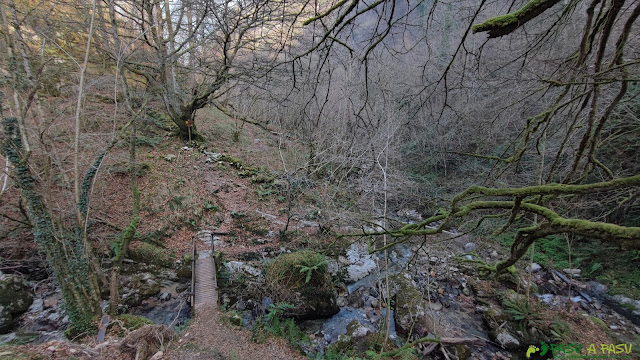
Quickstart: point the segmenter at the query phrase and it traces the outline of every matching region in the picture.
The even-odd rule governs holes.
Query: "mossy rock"
[[[13,317],[7,308],[1,305],[0,306],[0,334],[4,334],[10,331],[14,323],[14,319]]]
[[[270,292],[274,303],[283,302],[293,304],[295,308],[286,315],[302,319],[312,319],[329,317],[340,311],[336,301],[336,291],[330,283],[326,256],[309,250],[302,250],[281,255],[272,261],[267,267],[265,277],[266,284]]]
[[[129,332],[135,330],[139,329],[145,325],[150,325],[154,323],[145,317],[136,315],[128,314],[123,314],[116,316],[115,320],[120,322],[112,322],[112,324],[119,324],[123,328]]]
[[[155,265],[168,268],[172,268],[175,264],[176,256],[174,252],[170,250],[161,248],[148,243],[140,243],[129,250],[129,258],[137,262]]]
[[[25,280],[15,275],[2,275],[0,278],[0,305],[6,307],[8,311],[14,314],[22,313],[28,310],[33,301],[33,296],[31,288]]]
[[[488,310],[483,313],[483,319],[485,323],[489,329],[494,329],[498,327],[504,323],[504,322],[508,321],[512,318],[500,308],[492,305]]]
[[[6,275],[0,275],[0,333],[4,333],[10,330],[16,316],[23,313],[28,310],[33,301],[33,296],[31,288],[25,280],[17,276],[4,274]]]
[[[179,266],[176,271],[176,275],[180,278],[191,278],[192,274],[192,264],[193,260],[191,256],[189,255],[184,257],[183,257],[182,261],[181,261]]]
[[[293,290],[301,290],[307,288],[321,287],[326,284],[329,276],[327,269],[327,260],[325,256],[310,250],[303,250],[280,255],[267,266],[265,280]],[[311,275],[307,280],[307,272],[301,271],[304,267],[309,268],[315,268],[311,271]]]
[[[394,318],[397,332],[402,335],[407,335],[411,330],[416,319],[425,316],[425,301],[423,298],[422,294],[416,287],[408,274],[404,273],[400,273],[394,280],[395,294],[395,314]]]

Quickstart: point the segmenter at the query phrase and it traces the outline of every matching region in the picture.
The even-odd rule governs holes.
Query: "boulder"
[[[500,344],[504,348],[512,350],[516,349],[520,347],[520,343],[517,338],[505,331],[506,332],[501,332],[495,337],[495,341]]]
[[[348,281],[355,282],[363,278],[373,271],[376,267],[376,264],[372,256],[368,252],[367,244],[353,243],[346,254]]]
[[[329,317],[338,313],[340,309],[337,303],[337,297],[336,290],[330,282],[326,258],[322,255],[309,250],[304,250],[280,255],[267,266],[265,277],[266,286],[274,303],[285,302],[293,304],[294,308],[284,314],[301,319],[315,319]]]
[[[16,317],[28,310],[33,301],[33,296],[31,288],[25,280],[18,276],[14,275],[0,274],[0,333],[5,333],[9,331],[13,325]]]
[[[19,314],[28,310],[33,301],[33,295],[30,287],[25,280],[17,276],[4,274],[0,276],[0,305],[4,306],[7,310],[13,314]]]
[[[476,244],[472,242],[471,242],[464,244],[464,251],[468,253],[476,250],[477,248]]]
[[[0,334],[4,334],[8,332],[12,327],[14,323],[14,320],[12,315],[8,310],[7,308],[1,305],[0,306]]]
[[[399,275],[395,281],[394,287],[395,293],[395,305],[394,320],[397,333],[407,336],[410,332],[418,338],[423,337],[430,333],[433,333],[433,320],[427,313],[426,307],[427,303],[411,278],[406,272]]]

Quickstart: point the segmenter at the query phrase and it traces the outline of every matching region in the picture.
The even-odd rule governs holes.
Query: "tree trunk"
[[[131,179],[131,188],[133,196],[133,203],[132,218],[129,226],[125,229],[120,237],[119,241],[116,245],[111,274],[109,313],[112,315],[117,315],[118,306],[120,301],[119,288],[119,280],[122,264],[128,250],[131,239],[134,237],[140,220],[139,214],[140,204],[140,192],[137,185],[136,172],[136,128],[134,123],[131,130],[130,139],[130,166],[129,171]]]
[[[100,294],[96,274],[91,270],[90,261],[87,256],[82,235],[82,229],[77,228],[72,231],[61,229],[56,229],[49,210],[45,206],[41,194],[36,186],[36,182],[29,167],[20,136],[16,118],[4,118],[3,123],[6,137],[2,147],[3,153],[7,156],[14,167],[17,183],[27,201],[29,217],[34,225],[34,237],[36,242],[45,254],[48,262],[52,269],[62,291],[66,308],[72,324],[71,335],[94,331],[95,327],[94,320],[101,313],[100,302]]]
[[[191,101],[184,105],[179,105],[172,102],[172,101],[177,101],[174,94],[165,94],[164,97],[165,108],[170,119],[175,123],[179,130],[180,137],[184,140],[189,140],[189,136],[192,141],[203,141],[206,139],[197,131],[197,127],[195,123],[195,116],[197,110],[204,107],[207,103],[204,101]],[[191,130],[188,125],[191,121]]]

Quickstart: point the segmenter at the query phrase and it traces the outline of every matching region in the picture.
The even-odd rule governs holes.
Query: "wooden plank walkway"
[[[196,235],[199,241],[210,244],[212,250],[208,251],[195,252],[195,239],[193,244],[194,248],[193,253],[196,258],[195,263],[194,276],[192,280],[194,283],[193,288],[193,306],[195,311],[205,305],[217,309],[218,305],[218,294],[215,258],[213,254],[213,234],[209,231],[205,230],[200,232]]]
[[[195,304],[195,310],[204,305],[212,306],[217,309],[218,301],[218,293],[217,282],[214,259],[209,253],[203,257],[196,260]]]

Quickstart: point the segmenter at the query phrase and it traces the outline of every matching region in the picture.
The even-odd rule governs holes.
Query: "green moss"
[[[519,9],[511,13],[493,17],[480,24],[473,25],[472,29],[473,33],[487,31],[497,31],[501,29],[516,28],[544,11],[559,1],[557,0],[531,0]]]
[[[271,283],[291,289],[312,288],[318,286],[324,286],[328,279],[327,265],[327,261],[325,256],[310,250],[303,250],[285,254],[279,256],[267,266],[266,273],[266,280]],[[312,269],[309,273],[308,269]]]
[[[174,266],[176,259],[175,252],[146,243],[141,243],[137,246],[129,250],[129,255],[131,259],[136,261],[170,268]]]
[[[472,30],[474,33],[477,32],[487,31],[496,27],[503,27],[511,25],[518,22],[518,17],[513,13],[503,15],[494,17],[480,24],[473,25]]]
[[[591,316],[589,317],[594,324],[598,325],[601,329],[606,330],[608,330],[609,329],[607,325],[604,322],[604,321],[594,316]]]
[[[137,330],[145,325],[150,325],[154,323],[152,321],[142,316],[127,314],[124,314],[116,316],[115,320],[121,322],[120,326],[129,331]]]

